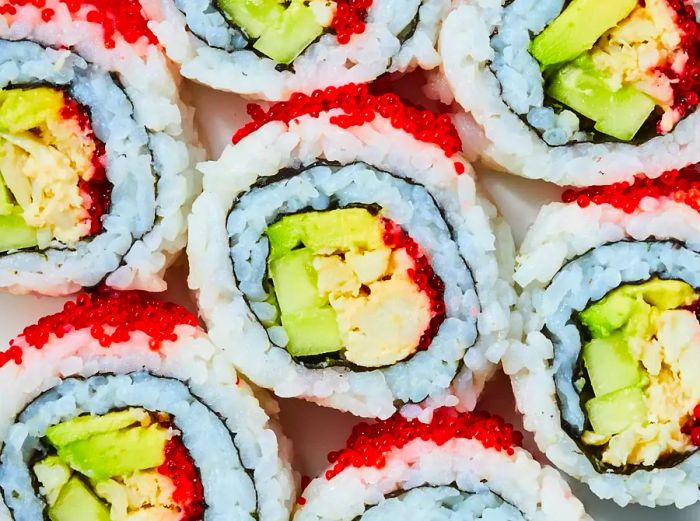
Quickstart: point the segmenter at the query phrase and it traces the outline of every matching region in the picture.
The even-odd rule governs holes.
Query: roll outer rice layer
[[[514,297],[507,276],[512,241],[506,228],[491,205],[478,194],[472,176],[456,176],[453,161],[435,146],[417,142],[407,134],[392,127],[387,120],[377,117],[372,123],[344,130],[328,121],[335,111],[315,118],[302,115],[288,126],[282,123],[270,123],[225,151],[219,161],[202,164],[201,168],[205,175],[205,189],[190,220],[191,232],[189,250],[191,263],[190,286],[198,292],[199,303],[213,339],[232,354],[238,366],[258,385],[271,389],[280,396],[299,397],[367,417],[389,417],[395,410],[395,401],[420,401],[427,397],[438,405],[459,396],[464,407],[472,408],[485,380],[491,375],[510,334],[508,302]],[[478,337],[472,346],[465,345],[468,338],[452,337],[457,351],[448,355],[463,365],[457,374],[441,374],[439,380],[433,380],[434,369],[429,380],[421,367],[433,357],[430,349],[416,354],[410,359],[387,368],[358,372],[342,367],[308,368],[296,362],[285,349],[276,346],[251,311],[233,273],[228,240],[246,226],[242,222],[232,221],[226,231],[227,216],[238,199],[256,183],[277,174],[286,168],[298,169],[315,163],[320,159],[345,165],[338,172],[357,172],[371,180],[382,176],[358,161],[418,184],[416,191],[424,187],[441,210],[457,239],[456,243],[475,281],[480,309],[461,311],[477,314]],[[303,194],[313,197],[315,188],[292,176],[289,183]],[[315,167],[320,177],[330,184],[336,178],[327,167]],[[396,206],[401,227],[414,210]],[[313,207],[326,208],[328,196],[315,199]],[[375,204],[374,194],[366,193],[361,203]]]
[[[589,485],[594,493],[623,505],[634,503],[650,506],[675,504],[679,509],[699,501],[698,453],[692,451],[676,461],[665,464],[665,468],[631,468],[629,473],[599,472],[564,428],[564,419],[570,425],[583,425],[582,413],[568,364],[581,348],[579,333],[570,321],[573,316],[617,287],[646,281],[656,276],[662,279],[681,280],[697,288],[696,270],[692,267],[698,262],[700,219],[695,209],[667,198],[657,199],[642,199],[640,209],[630,214],[606,204],[581,207],[576,204],[555,203],[544,207],[525,240],[520,253],[515,279],[523,289],[520,305],[525,327],[525,345],[517,345],[503,358],[504,370],[511,375],[518,409],[525,415],[524,428],[533,432],[538,446],[558,468]],[[559,401],[576,405],[561,412]]]
[[[200,183],[192,167],[203,153],[194,144],[196,140],[191,111],[179,98],[178,85],[166,60],[157,47],[140,42],[132,45],[120,39],[112,50],[104,46],[102,25],[72,19],[66,5],[60,2],[47,2],[46,6],[56,10],[50,22],[36,22],[37,9],[30,5],[17,7],[15,16],[0,17],[0,42],[5,50],[0,59],[0,85],[43,85],[69,88],[72,94],[90,109],[91,122],[97,136],[106,146],[106,174],[113,187],[112,203],[103,222],[105,233],[78,243],[75,249],[53,248],[37,253],[27,252],[5,255],[0,260],[0,286],[17,293],[67,294],[105,279],[108,285],[119,288],[158,291],[165,289],[164,271],[185,244],[185,216]],[[56,50],[48,47],[58,47],[71,50]]]
[[[562,185],[582,186],[630,181],[640,172],[647,172],[650,177],[657,177],[667,170],[684,167],[699,161],[697,143],[700,138],[700,115],[696,110],[680,121],[671,132],[654,137],[639,145],[619,142],[601,143],[578,143],[561,146],[550,146],[507,105],[501,94],[501,84],[491,68],[497,53],[492,44],[492,36],[507,22],[506,12],[513,11],[509,16],[536,33],[541,32],[545,24],[560,13],[562,2],[538,3],[535,10],[530,0],[524,0],[505,8],[498,2],[487,0],[470,0],[462,3],[448,16],[441,31],[440,48],[445,73],[456,99],[465,110],[470,112],[480,127],[474,138],[483,139],[484,149],[483,156],[495,166],[525,177],[546,180]],[[509,80],[507,88],[525,97],[533,90],[527,84],[527,78],[521,78],[514,72],[516,79]],[[521,46],[522,37],[531,38],[526,29],[522,34],[512,34],[513,42],[503,50],[505,56],[520,55],[513,48]],[[529,75],[540,75],[539,69],[535,64]]]
[[[26,477],[29,470],[18,451],[23,446],[30,449],[50,425],[89,413],[98,415],[130,407],[143,407],[154,412],[170,412],[201,477],[205,500],[204,519],[223,519],[235,512],[243,519],[287,520],[292,506],[295,484],[288,461],[290,448],[270,415],[274,415],[276,403],[264,398],[268,413],[264,410],[249,387],[239,379],[225,355],[215,348],[200,329],[186,323],[170,324],[181,311],[169,308],[170,319],[162,319],[160,331],[172,327],[171,340],[161,340],[137,329],[128,334],[128,340],[112,342],[95,337],[95,323],[87,327],[68,327],[60,339],[53,332],[42,338],[41,330],[30,330],[15,340],[9,352],[20,358],[20,364],[10,359],[0,369],[6,389],[2,406],[0,436],[3,446],[0,468],[0,483],[4,496],[10,503],[1,505],[3,519],[36,519],[28,512],[43,501],[38,496],[21,499],[38,493]],[[44,337],[47,343],[40,349],[32,344]],[[134,314],[140,313],[132,303],[130,308]],[[13,507],[15,518],[8,511],[7,506]],[[9,500],[10,489],[18,491]]]

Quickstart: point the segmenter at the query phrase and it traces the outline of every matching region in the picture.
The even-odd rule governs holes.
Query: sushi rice
[[[417,68],[431,69],[439,66],[439,57],[435,48],[439,27],[450,6],[447,0],[375,0],[369,3],[363,32],[351,35],[348,42],[340,43],[335,34],[324,34],[312,43],[288,66],[284,66],[252,48],[243,31],[223,15],[222,9],[215,0],[147,0],[142,3],[147,16],[152,20],[149,26],[154,32],[172,60],[179,64],[183,76],[214,88],[260,99],[285,100],[294,92],[309,93],[319,88],[372,81],[386,72],[403,72]]]
[[[157,47],[140,40],[132,45],[119,38],[112,49],[104,44],[102,25],[74,18],[63,2],[45,2],[44,7],[56,11],[50,22],[41,21],[42,12],[33,5],[16,6],[14,15],[0,15],[0,87],[10,94],[22,88],[31,94],[41,89],[62,93],[86,109],[95,138],[105,145],[104,167],[111,190],[111,201],[98,221],[100,230],[93,236],[80,236],[79,240],[61,241],[55,237],[41,240],[38,247],[7,251],[0,259],[0,287],[15,293],[34,292],[53,295],[67,294],[103,281],[114,288],[162,291],[166,287],[163,277],[165,270],[185,244],[186,215],[200,183],[192,165],[203,156],[197,145],[191,109],[183,104],[178,93],[179,83],[165,57]]]
[[[46,454],[46,437],[54,443],[52,429],[68,427],[113,418],[131,411],[143,422],[142,415],[168,415],[171,422],[166,436],[181,440],[196,469],[191,487],[200,482],[203,494],[199,517],[188,517],[187,509],[177,512],[178,496],[170,497],[164,470],[139,470],[138,461],[131,477],[114,477],[105,482],[82,468],[81,459],[66,458],[71,445],[58,445],[58,457],[68,460],[75,476],[82,472],[94,479],[90,484],[105,503],[110,503],[111,515],[89,519],[121,519],[125,508],[105,484],[117,489],[142,480],[142,488],[130,489],[129,515],[157,515],[159,503],[169,504],[162,519],[232,519],[287,520],[295,492],[295,480],[289,465],[290,446],[275,424],[276,404],[266,396],[260,403],[249,386],[239,378],[226,355],[214,347],[196,323],[196,319],[178,306],[158,304],[152,296],[114,292],[80,296],[77,303],[70,302],[63,312],[45,318],[16,339],[5,353],[21,353],[18,363],[13,357],[0,368],[4,390],[0,429],[0,488],[4,499],[0,504],[0,518],[19,520],[41,519],[48,508],[51,518],[67,519],[57,506],[77,500],[62,493],[56,498],[49,492],[57,485],[38,471],[37,455]],[[96,329],[108,331],[114,314],[128,313],[132,322],[121,323],[118,328],[134,326],[124,338],[106,340],[95,333]],[[116,455],[123,461],[129,461],[128,445],[104,446],[92,461],[95,468]],[[160,493],[141,504],[132,495],[146,494],[154,472],[161,474]],[[37,327],[41,332],[42,324],[63,324],[47,332],[41,349],[37,348]],[[73,444],[88,443],[104,434],[98,427]],[[90,512],[76,503],[76,512],[69,518],[75,520]],[[148,332],[148,321],[158,325],[155,336]],[[168,339],[161,340],[161,332],[172,326]],[[140,427],[112,432],[118,440],[121,434]],[[174,482],[183,495],[182,482]],[[79,430],[69,435],[81,436]]]
[[[523,413],[525,428],[534,433],[537,444],[555,466],[588,485],[595,494],[624,506],[632,502],[648,506],[674,505],[682,509],[700,500],[699,460],[693,425],[700,390],[696,388],[698,365],[693,356],[697,349],[695,302],[698,284],[700,216],[693,208],[671,197],[645,198],[632,213],[607,204],[552,203],[544,207],[525,239],[518,258],[515,280],[522,288],[519,310],[523,313],[525,335],[523,344],[517,344],[503,359],[504,370],[511,375],[518,410]],[[591,316],[600,309],[608,319],[615,314],[614,308],[603,306],[629,294],[638,307],[652,313],[648,333],[631,332],[636,311],[601,332]],[[625,416],[632,414],[610,406],[610,413],[625,423],[613,426],[604,436],[598,436],[602,418],[590,416],[600,410],[593,407],[613,398],[632,404],[621,395],[641,397],[641,414],[628,423]],[[596,399],[591,399],[587,381],[606,369],[595,366],[596,347],[598,356],[609,357],[614,378],[592,381]],[[673,303],[662,304],[647,291],[654,287],[675,299],[673,291],[684,291],[686,296]],[[602,384],[612,391],[626,384],[625,367],[632,368],[631,387],[599,397]],[[660,365],[655,366],[649,357],[657,357]],[[644,374],[638,384],[636,370]],[[667,377],[665,388],[658,383]]]
[[[388,120],[378,115],[372,122],[344,129],[331,122],[337,110],[315,116],[301,115],[289,123],[271,122],[225,150],[219,160],[201,164],[205,188],[191,213],[188,252],[190,263],[189,286],[197,292],[199,306],[213,340],[229,352],[238,366],[255,384],[273,390],[278,396],[303,398],[362,416],[387,418],[402,404],[426,401],[428,408],[450,403],[471,410],[486,380],[491,376],[517,322],[509,321],[514,294],[508,278],[513,254],[511,232],[477,188],[471,174],[455,175],[455,157],[448,158],[441,149],[393,127]],[[382,218],[396,223],[424,252],[435,273],[444,283],[445,319],[437,323],[429,344],[417,351],[411,338],[399,355],[379,360],[380,347],[392,351],[406,331],[413,331],[423,315],[413,309],[417,296],[403,295],[400,309],[385,316],[381,308],[369,313],[358,329],[368,328],[367,345],[354,341],[351,332],[338,359],[334,349],[324,359],[305,358],[288,334],[283,301],[281,328],[275,304],[270,302],[270,288],[263,283],[268,274],[269,227],[310,208],[313,218],[359,206],[378,205]],[[344,311],[332,298],[342,332]],[[380,294],[382,283],[367,283]],[[371,324],[380,317],[379,331]],[[277,279],[274,290],[280,298]]]

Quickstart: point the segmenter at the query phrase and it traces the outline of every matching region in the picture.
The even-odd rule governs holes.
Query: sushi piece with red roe
[[[345,448],[328,455],[329,466],[325,473],[310,482],[298,500],[293,521],[378,521],[386,519],[452,521],[476,521],[484,519],[499,521],[557,520],[590,521],[581,503],[571,492],[566,482],[554,469],[541,465],[521,447],[522,435],[498,417],[483,413],[461,413],[449,408],[440,408],[423,421],[396,415],[385,421],[371,424],[361,423],[354,428]]]
[[[295,493],[295,481],[289,463],[289,445],[276,426],[273,412],[266,411],[246,383],[242,381],[224,354],[213,346],[190,311],[141,292],[120,292],[103,288],[68,302],[60,313],[44,317],[27,328],[0,353],[0,377],[4,395],[0,425],[0,473],[1,509],[8,520],[25,521],[48,518],[54,521],[122,521],[128,519],[151,519],[181,521],[228,519],[288,521]],[[268,397],[266,407],[274,406]]]
[[[460,154],[461,142],[449,117],[411,106],[392,93],[374,94],[364,85],[349,85],[294,96],[265,110],[255,104],[248,107],[251,120],[238,130],[219,160],[199,165],[205,177],[205,193],[197,200],[190,221],[190,286],[198,292],[199,304],[213,340],[229,352],[244,374],[257,384],[280,395],[299,397],[367,417],[389,417],[403,404],[424,402],[430,407],[447,403],[470,409],[495,368],[516,324],[509,320],[515,297],[510,281],[513,245],[509,229],[476,185],[470,166]]]
[[[699,182],[697,165],[667,172],[654,180],[640,174],[634,181],[564,191],[563,202],[545,205],[525,239],[518,258],[515,280],[523,289],[519,308],[525,323],[523,343],[504,356],[504,369],[511,374],[518,408],[525,416],[525,425],[535,433],[535,440],[556,467],[588,485],[600,498],[611,499],[623,506],[632,503],[653,506],[674,505],[681,509],[700,501],[698,474],[700,439],[700,314],[700,243]]]
[[[62,1],[23,2],[11,0],[0,3],[0,288],[15,293],[67,294],[103,282],[120,289],[165,290],[164,271],[185,244],[185,217],[198,186],[192,165],[199,156],[190,111],[179,99],[178,84],[164,55],[149,32],[142,17],[126,24],[138,3]]]
[[[256,98],[277,101],[286,100],[295,92],[311,92],[331,85],[338,86],[351,82],[369,82],[388,72],[403,72],[417,68],[432,69],[439,65],[439,57],[435,47],[439,26],[450,7],[450,2],[445,0],[294,0],[287,2],[276,0],[158,0],[142,3],[151,21],[148,25],[164,47],[172,60],[178,63],[184,76],[211,87]]]
[[[700,116],[697,110],[700,99],[700,24],[695,0],[543,0],[515,0],[504,4],[460,1],[443,25],[440,44],[446,78],[459,104],[474,118],[472,133],[479,134],[484,143],[483,156],[502,169],[524,177],[547,180],[562,185],[582,186],[630,181],[642,170],[654,178],[663,172],[700,161]]]

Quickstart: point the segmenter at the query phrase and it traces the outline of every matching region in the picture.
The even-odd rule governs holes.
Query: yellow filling
[[[85,201],[79,187],[79,180],[89,180],[95,172],[92,161],[96,148],[94,141],[88,138],[75,119],[65,119],[60,115],[65,103],[64,93],[50,88],[37,88],[0,91],[0,174],[19,207],[26,224],[36,229],[40,248],[47,247],[54,239],[66,244],[73,244],[89,233],[90,223]]]

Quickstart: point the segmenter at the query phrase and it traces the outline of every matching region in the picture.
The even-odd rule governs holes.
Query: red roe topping
[[[677,13],[676,24],[682,33],[681,42],[681,47],[687,56],[688,60],[680,73],[676,72],[670,63],[659,68],[659,72],[669,78],[674,92],[674,109],[680,118],[684,117],[688,112],[697,106],[700,100],[699,94],[700,90],[700,26],[696,21],[696,14],[692,3],[682,0],[666,0],[667,4]],[[657,132],[663,133],[660,122],[657,126]]]
[[[150,336],[149,347],[153,350],[160,350],[163,341],[174,341],[178,339],[174,331],[176,326],[184,324],[194,326],[198,324],[196,316],[181,306],[163,301],[144,292],[121,292],[109,289],[100,289],[92,293],[80,293],[76,300],[67,302],[61,312],[40,319],[37,324],[25,328],[21,335],[27,344],[37,349],[43,349],[51,339],[51,335],[60,338],[73,331],[89,328],[91,336],[100,342],[101,346],[107,348],[113,344],[128,341],[132,332],[141,331]],[[8,350],[0,353],[0,368],[12,361],[19,365],[22,361],[22,349],[12,340]]]
[[[693,445],[700,448],[700,403],[694,409],[692,416],[688,418],[681,430],[682,433],[690,437]]]
[[[93,172],[89,180],[80,179],[78,188],[86,199],[88,215],[90,220],[90,236],[98,234],[102,231],[102,216],[108,211],[111,201],[112,184],[107,179],[105,167],[106,159],[105,145],[97,139],[92,129],[87,109],[68,96],[64,96],[64,106],[61,111],[61,117],[67,120],[75,120],[85,135],[85,138],[91,140],[95,143],[96,149],[92,159]]]
[[[331,27],[336,33],[338,43],[342,45],[349,43],[351,37],[355,34],[360,34],[364,32],[366,28],[367,11],[372,5],[372,0],[336,0],[336,13],[332,22]]]
[[[158,43],[156,38],[147,26],[148,20],[143,14],[139,0],[57,0],[64,5],[75,19],[82,19],[92,23],[100,24],[103,28],[103,35],[104,43],[107,48],[115,48],[117,35],[121,36],[126,42],[132,44],[144,37],[151,44]],[[0,0],[0,14],[16,15],[18,7],[30,6],[41,10],[41,18],[47,23],[55,17],[55,10],[46,6],[46,0]]]
[[[408,274],[419,289],[429,297],[431,305],[431,319],[427,329],[420,338],[418,350],[427,350],[445,318],[444,284],[434,271],[429,260],[420,247],[405,231],[392,221],[387,219],[382,219],[384,227],[383,239],[385,244],[392,249],[399,249],[404,248],[414,264],[414,268],[408,270]]]
[[[449,116],[445,114],[439,115],[427,110],[422,110],[405,104],[396,94],[388,93],[379,95],[371,94],[367,85],[353,83],[340,87],[329,87],[323,90],[316,90],[310,95],[295,92],[289,101],[273,104],[266,112],[260,105],[248,104],[247,111],[253,120],[237,131],[233,137],[233,144],[237,143],[269,122],[277,121],[288,123],[304,115],[318,117],[321,113],[339,109],[343,112],[330,118],[331,123],[345,129],[371,122],[378,116],[388,119],[394,128],[405,131],[420,141],[436,145],[441,148],[447,157],[451,157],[461,151],[462,145],[460,138]],[[466,167],[460,162],[456,162],[456,173],[463,173]]]
[[[440,408],[434,412],[432,421],[427,424],[415,419],[407,419],[398,414],[385,421],[373,424],[361,423],[354,427],[345,450],[329,453],[328,460],[334,466],[324,474],[326,479],[330,480],[348,468],[374,467],[381,468],[386,465],[386,456],[394,449],[400,449],[413,440],[419,439],[432,442],[440,446],[455,438],[479,440],[485,448],[513,455],[515,447],[520,446],[522,442],[522,435],[500,417],[484,413],[460,413],[450,408]]]
[[[639,206],[642,199],[646,197],[658,198],[665,197],[670,198],[679,203],[684,203],[700,213],[700,163],[678,170],[667,171],[656,179],[651,179],[641,175],[637,177],[633,183],[625,182],[615,183],[611,185],[589,187],[581,189],[568,189],[562,195],[562,201],[566,203],[576,202],[583,209],[591,204],[609,204],[628,213],[633,213]]]
[[[187,449],[179,437],[175,437],[168,441],[165,450],[166,461],[157,469],[158,473],[171,479],[175,487],[173,499],[182,511],[181,521],[199,521],[203,519],[204,503],[203,487],[199,473]]]

